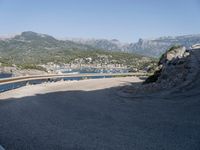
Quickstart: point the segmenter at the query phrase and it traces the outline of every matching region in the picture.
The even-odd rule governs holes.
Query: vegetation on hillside
[[[43,70],[45,69],[38,66],[44,64],[51,62],[55,64],[66,64],[70,63],[74,64],[82,64],[80,63],[89,64],[120,64],[139,69],[149,69],[153,66],[150,67],[151,63],[156,61],[155,59],[141,56],[139,55],[121,52],[116,52],[106,51],[98,49],[82,44],[75,43],[71,41],[61,41],[47,35],[34,33],[35,32],[25,32],[20,35],[13,37],[15,38],[0,41],[0,61],[2,65],[13,66],[17,66],[21,68],[28,69],[36,69]]]

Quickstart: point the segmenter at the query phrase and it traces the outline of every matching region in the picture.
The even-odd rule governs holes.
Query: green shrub
[[[39,66],[32,64],[23,64],[25,65],[21,65],[20,68],[23,69],[33,69],[47,72],[46,68],[42,67],[43,66]]]

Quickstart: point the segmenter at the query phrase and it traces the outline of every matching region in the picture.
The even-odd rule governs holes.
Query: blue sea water
[[[12,74],[4,73],[0,73],[0,78],[7,78],[12,77]]]
[[[85,67],[84,69],[84,67],[80,69],[76,69],[66,70],[66,71],[63,69],[62,73],[76,73],[80,74],[91,73],[128,73],[128,69],[116,69],[118,68],[112,69],[107,69],[103,68],[105,69],[93,68],[89,68]]]
[[[1,85],[0,86],[0,93],[3,92],[14,89],[25,86],[28,84],[34,85],[35,84],[40,84],[46,82],[55,82],[63,80],[66,81],[78,80],[82,80],[87,78],[88,79],[93,79],[106,78],[110,78],[113,76],[92,76],[82,77],[81,75],[77,77],[62,77],[45,79],[30,80],[26,81],[21,81],[14,83],[9,83]]]

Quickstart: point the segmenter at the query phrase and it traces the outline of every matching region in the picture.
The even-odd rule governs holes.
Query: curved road
[[[200,65],[200,50],[193,50],[192,55],[196,57],[194,61],[197,69],[192,82],[176,90],[168,95],[159,96],[151,97],[142,97],[132,98],[120,97],[117,93],[119,89],[117,86],[125,86],[128,84],[139,84],[137,83],[132,83],[131,78],[102,79],[65,83],[60,83],[52,84],[53,92],[49,88],[50,85],[39,85],[27,87],[7,92],[0,96],[3,100],[0,103],[0,143],[5,149],[12,150],[63,150],[141,150],[200,150],[200,75],[199,71]],[[16,98],[10,98],[9,94],[16,94]],[[17,94],[24,91],[25,93],[17,98]],[[106,89],[100,86],[105,85]]]

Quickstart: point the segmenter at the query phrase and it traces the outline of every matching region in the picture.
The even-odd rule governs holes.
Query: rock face
[[[176,47],[173,47],[166,52],[161,58],[158,64],[158,66],[157,70],[154,75],[147,79],[145,83],[151,83],[151,78],[155,79],[153,80],[154,84],[156,84],[161,88],[169,88],[177,85],[180,84],[186,80],[186,75],[188,74],[190,66],[190,57],[189,59],[190,54],[191,53],[187,52],[185,47],[181,47],[180,46]]]
[[[188,50],[187,51],[185,47],[177,46],[173,46],[175,47],[170,48],[166,53],[162,55],[158,64],[158,66],[154,74],[148,78],[146,80],[142,85],[133,88],[132,91],[136,93],[147,93],[156,92],[160,90],[167,90],[176,87],[178,87],[189,81],[191,81],[193,77],[193,73],[195,73],[195,70],[191,70],[195,68],[195,60]]]
[[[186,48],[185,47],[175,46],[171,48],[167,51],[167,52],[163,54],[159,62],[159,65],[167,63],[174,63],[174,61],[178,61],[176,60],[183,58],[186,52]]]

